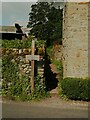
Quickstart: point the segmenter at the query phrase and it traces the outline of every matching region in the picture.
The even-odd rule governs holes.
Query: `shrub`
[[[12,40],[2,40],[2,42],[0,43],[1,46],[1,43],[2,43],[2,47],[5,48],[15,48],[20,49],[31,48],[32,40],[34,38],[30,38],[26,40],[18,40],[20,39]],[[36,48],[41,47],[46,45],[46,41],[41,40],[37,40],[36,43],[36,47],[38,47]]]
[[[5,96],[10,99],[17,100],[21,100],[26,101],[24,100],[40,99],[46,96],[47,96],[45,85],[45,81],[42,80],[41,82],[41,77],[39,76],[38,75],[35,79],[35,89],[34,93],[31,93],[31,85],[30,81],[29,76],[25,75],[20,76],[19,73],[19,68],[17,63],[16,62],[12,62],[12,56],[11,54],[9,55],[4,55],[2,58],[2,80],[3,78],[2,83],[2,95]]]
[[[90,95],[89,90],[90,92],[90,80],[89,79],[75,78],[65,78],[65,79],[61,81],[60,85],[61,89],[60,87],[61,91],[61,93],[60,94],[64,96],[64,94],[67,98],[75,100],[88,100],[86,101],[90,100]]]
[[[15,83],[18,79],[18,74],[17,73],[18,69],[17,65],[11,62],[11,56],[6,56],[8,55],[2,57],[2,80],[3,78],[2,85],[2,93],[6,95],[7,95],[11,96],[10,95],[14,93],[12,92],[15,92],[13,88],[14,86],[15,88]]]
[[[35,79],[35,89],[34,93],[31,93],[31,85],[29,76],[27,74],[25,75],[20,75],[19,73],[20,69],[18,65],[19,65],[19,62],[17,61],[13,61],[13,59],[17,57],[16,55],[12,54],[12,50],[8,48],[16,48],[20,49],[27,48],[31,48],[32,38],[31,38],[27,40],[2,40],[2,46],[5,52],[4,53],[2,56],[2,95],[7,97],[11,99],[15,99],[26,100],[39,99],[46,96],[47,94],[45,90],[46,89],[45,87],[44,80],[41,84],[41,79],[38,75]],[[38,40],[36,43],[36,48],[45,46],[45,41]],[[6,48],[6,52],[5,50],[4,48]]]
[[[32,40],[21,40],[15,39],[17,40],[2,40],[2,47],[5,48],[16,48],[20,49],[27,48],[31,48],[31,44]]]
[[[46,90],[45,81],[40,79],[42,78],[38,75],[35,77],[35,89],[33,94],[32,95],[32,99],[37,99],[38,100],[47,96],[48,96],[48,92],[46,92]]]
[[[52,58],[53,60],[53,46],[48,46],[50,47],[47,47],[46,51],[47,53],[51,60]]]

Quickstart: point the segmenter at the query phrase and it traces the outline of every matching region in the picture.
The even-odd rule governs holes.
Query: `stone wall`
[[[88,77],[88,15],[88,6],[90,5],[86,4],[77,3],[71,2],[73,3],[69,2],[65,5],[63,13],[64,16],[63,21],[63,74],[64,78],[69,77],[85,78]]]
[[[23,76],[21,75],[27,76],[30,80],[31,76],[31,61],[29,61],[26,59],[26,55],[31,55],[31,49],[15,49],[11,48],[11,49],[2,48],[2,54],[3,56],[7,55],[10,56],[11,54],[12,60],[13,63],[17,63],[19,68],[18,74],[20,75],[18,76]],[[45,80],[44,79],[44,60],[43,56],[39,56],[41,57],[40,61],[38,61],[37,65],[35,61],[35,74],[40,76],[41,77],[41,81]]]

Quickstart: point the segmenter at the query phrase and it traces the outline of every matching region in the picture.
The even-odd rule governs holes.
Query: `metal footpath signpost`
[[[32,51],[31,55],[26,55],[26,60],[32,61],[31,62],[31,91],[33,94],[34,90],[34,65],[35,63],[34,62],[35,60],[40,61],[40,55],[34,55],[35,53],[35,40],[32,40],[32,49],[31,47]]]

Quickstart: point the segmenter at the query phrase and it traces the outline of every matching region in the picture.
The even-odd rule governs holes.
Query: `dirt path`
[[[58,79],[60,78],[60,74],[58,70],[54,64],[49,64],[51,71],[53,75],[52,74],[53,79],[52,77],[53,81],[56,81],[57,83],[57,85],[54,89],[50,90],[50,94],[53,96],[58,96],[58,86],[57,88],[58,84]],[[53,76],[54,76],[54,77],[53,78]],[[52,82],[52,81],[51,80],[51,82]]]

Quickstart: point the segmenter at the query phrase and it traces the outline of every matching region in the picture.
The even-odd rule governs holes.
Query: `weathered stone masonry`
[[[88,43],[88,33],[89,29],[88,25],[89,15],[88,9],[90,5],[88,4],[83,4],[78,2],[75,3],[67,2],[64,8],[63,16],[64,14],[63,23],[63,74],[64,78],[69,77],[84,78],[89,77],[88,70],[88,50],[89,52]]]
[[[13,63],[17,63],[19,67],[19,71],[18,72],[19,76],[23,76],[21,75],[27,76],[30,80],[31,78],[31,62],[26,60],[26,55],[31,55],[31,49],[16,49],[10,48],[12,49],[8,48],[10,49],[3,48],[2,51],[3,55],[12,55],[12,61]],[[35,69],[37,69],[37,74],[41,77],[41,81],[45,80],[44,79],[44,60],[43,56],[41,56],[41,60],[37,62],[39,63],[36,65],[35,63]]]

